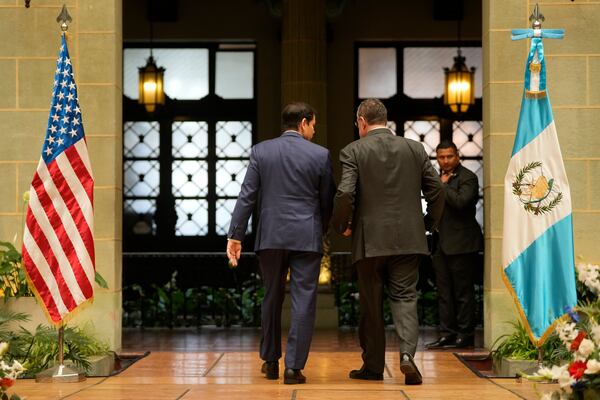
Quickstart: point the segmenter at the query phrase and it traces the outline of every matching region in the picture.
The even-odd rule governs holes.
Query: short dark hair
[[[439,150],[444,149],[453,148],[458,155],[458,150],[456,144],[449,140],[443,140],[437,145],[436,149],[436,153]]]
[[[282,130],[297,130],[302,120],[306,118],[307,122],[311,122],[315,115],[315,111],[312,106],[306,103],[302,102],[292,102],[294,103],[287,104],[282,111],[281,120]]]
[[[357,112],[357,117],[363,117],[368,125],[380,124],[387,125],[387,110],[383,103],[380,100],[371,98],[373,99],[367,99],[362,101],[358,107]]]

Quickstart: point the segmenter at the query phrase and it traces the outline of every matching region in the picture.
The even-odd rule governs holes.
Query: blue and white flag
[[[531,37],[531,45],[525,72],[525,87],[514,145],[504,184],[504,224],[502,257],[503,265],[503,278],[513,296],[533,343],[540,346],[551,331],[553,323],[577,302],[574,259],[571,197],[546,87],[546,69],[542,38],[562,38],[563,30],[522,29],[513,31],[513,40]]]

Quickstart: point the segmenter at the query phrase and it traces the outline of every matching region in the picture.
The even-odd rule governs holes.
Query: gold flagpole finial
[[[532,28],[535,29],[541,29],[541,24],[545,19],[544,15],[540,13],[539,8],[539,6],[536,2],[533,13],[530,15],[529,20],[532,24]]]
[[[60,25],[62,31],[65,32],[68,30],[68,24],[73,21],[69,13],[65,4],[64,3],[61,11],[56,20]]]

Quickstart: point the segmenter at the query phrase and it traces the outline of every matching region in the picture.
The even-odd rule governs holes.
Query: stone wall
[[[0,130],[3,136],[0,151],[0,240],[14,242],[17,248],[21,248],[24,216],[23,193],[28,190],[39,159],[47,125],[56,60],[60,45],[60,29],[56,19],[64,2],[74,20],[69,28],[68,45],[73,64],[82,114],[95,180],[95,220],[96,268],[108,282],[109,290],[96,288],[95,302],[76,314],[72,323],[79,324],[91,323],[99,338],[107,342],[112,349],[119,350],[121,345],[121,298],[122,122],[122,0],[32,0],[30,8],[26,8],[22,0],[0,0],[0,75],[4,79],[0,89]]]

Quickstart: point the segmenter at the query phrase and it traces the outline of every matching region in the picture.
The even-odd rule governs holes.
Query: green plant
[[[538,350],[532,343],[527,332],[521,322],[510,322],[514,329],[512,333],[500,336],[493,344],[491,354],[494,362],[498,363],[502,358],[525,360],[538,360]],[[556,364],[562,361],[570,359],[571,355],[556,333],[552,333],[544,343],[541,348],[544,362]]]
[[[175,271],[164,285],[153,284],[147,287],[135,284],[124,287],[123,314],[123,325],[136,327],[163,326],[171,327],[188,326],[195,322],[197,326],[213,324],[228,327],[232,325],[251,326],[260,326],[260,305],[264,296],[264,288],[261,283],[258,274],[253,273],[237,287],[218,287],[202,286],[195,288],[180,289],[177,284],[177,272]]]
[[[359,308],[359,295],[357,282],[344,282],[346,281],[337,282],[333,281],[333,286],[335,290],[336,305],[338,309],[338,326],[358,326]]]
[[[16,313],[0,308],[0,341],[11,343],[7,354],[10,360],[19,360],[26,369],[24,376],[31,377],[55,364],[58,357],[58,330],[54,327],[39,325],[33,333],[21,327],[18,331],[9,330],[7,325],[11,322],[21,322],[29,319],[28,315],[21,313]],[[104,355],[109,353],[108,346],[96,340],[86,328],[72,327],[66,326],[64,330],[64,359],[70,361],[81,370],[86,372],[90,369],[89,356]]]
[[[26,278],[25,273],[22,267],[22,259],[21,255],[11,243],[5,242],[0,242],[0,297],[4,297],[5,301],[10,297],[33,296],[33,294],[30,290]]]

